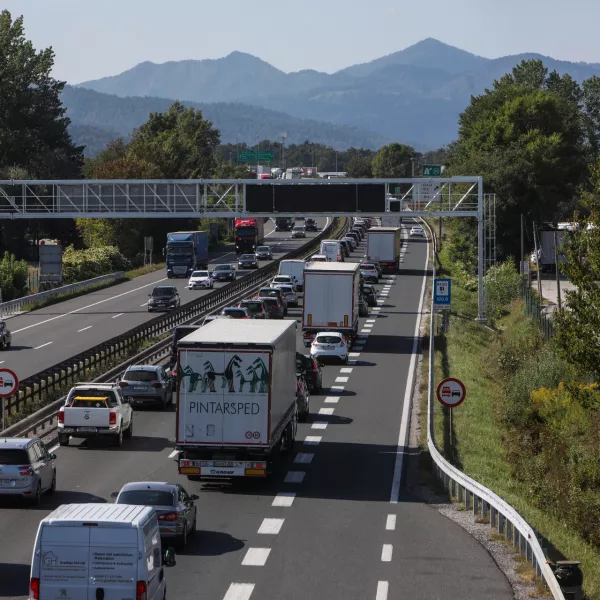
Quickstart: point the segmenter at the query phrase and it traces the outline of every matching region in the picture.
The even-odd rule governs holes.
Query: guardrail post
[[[526,552],[527,540],[523,537],[525,536],[520,535],[519,544],[519,551],[521,555],[524,555]]]
[[[488,507],[489,507],[488,503],[484,500],[482,500],[481,507],[481,512],[482,518],[487,520],[488,514]]]
[[[456,482],[452,477],[451,482],[451,496],[452,498],[456,497]]]
[[[511,541],[513,534],[513,530],[514,530],[512,522],[508,519],[506,521],[505,533],[505,537],[507,541]]]
[[[498,526],[497,528],[498,534],[503,534],[505,530],[505,526],[506,520],[505,516],[502,513],[498,512]]]
[[[471,495],[472,495],[471,491],[465,488],[464,502],[465,510],[469,511],[471,504]]]
[[[494,506],[490,506],[490,527],[492,528],[496,528],[498,517],[498,513]]]
[[[513,546],[516,550],[519,547],[520,543],[520,539],[521,535],[519,531],[515,527],[513,538]]]
[[[464,498],[464,489],[459,483],[458,485],[458,495],[457,493],[459,503],[463,502]]]
[[[479,498],[477,495],[473,494],[473,514],[476,516],[478,516],[479,512]]]

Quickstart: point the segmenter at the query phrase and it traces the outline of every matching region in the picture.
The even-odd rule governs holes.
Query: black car
[[[343,250],[346,257],[349,257],[351,249],[349,243],[343,240],[340,240],[340,244]]]
[[[360,243],[361,239],[358,233],[354,232],[355,231],[351,231],[345,234],[347,235],[345,236],[354,238],[355,240],[357,245]]]
[[[234,281],[236,278],[235,270],[231,265],[227,264],[220,265],[216,265],[212,273],[213,279],[217,281]]]
[[[358,304],[359,306],[359,316],[362,317],[366,317],[369,315],[368,306],[366,301],[363,295],[360,295]]]
[[[317,231],[317,225],[315,220],[311,218],[307,218],[305,221],[305,225],[306,231]]]
[[[298,421],[303,422],[307,421],[310,413],[310,397],[307,383],[302,373],[297,373],[297,391],[296,395],[298,411]]]
[[[284,319],[284,308],[280,301],[277,297],[264,297],[259,300],[262,300],[267,310],[267,314],[269,319]]]
[[[152,294],[149,294],[150,299],[148,302],[148,312],[152,312],[156,310],[167,310],[179,308],[180,304],[180,298],[176,286],[158,286],[153,289]]]
[[[322,371],[320,366],[314,358],[309,355],[304,355],[300,353],[296,353],[296,366],[297,372],[302,373],[310,391],[319,395],[322,391]]]
[[[361,290],[362,288],[362,293],[367,305],[372,307],[376,306],[377,302],[377,295],[375,289],[372,285],[368,284],[363,284]]]
[[[259,265],[256,256],[253,254],[244,254],[239,257],[238,262],[238,269],[258,269]]]

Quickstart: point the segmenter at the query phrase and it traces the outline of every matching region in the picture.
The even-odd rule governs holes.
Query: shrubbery
[[[6,251],[0,262],[0,288],[2,292],[2,301],[5,302],[24,296],[27,292],[28,276],[28,263],[24,260],[18,260],[11,254]]]
[[[101,247],[92,248],[81,250],[76,250],[72,247],[68,247],[63,254],[63,280],[66,284],[93,278],[106,274],[118,271],[123,271],[131,269],[131,263],[116,248],[109,246],[103,246]]]

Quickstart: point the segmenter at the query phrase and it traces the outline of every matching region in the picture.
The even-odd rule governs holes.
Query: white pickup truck
[[[58,416],[58,430],[59,444],[66,447],[69,443],[70,437],[85,438],[112,437],[116,446],[121,446],[124,437],[131,438],[133,434],[133,411],[131,405],[124,397],[120,387],[112,384],[81,383],[74,386],[69,392],[64,406],[60,408]]]

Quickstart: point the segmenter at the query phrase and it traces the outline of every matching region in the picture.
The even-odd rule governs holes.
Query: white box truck
[[[282,260],[279,265],[279,275],[289,275],[294,281],[298,292],[302,292],[304,285],[304,270],[308,263],[303,260]]]
[[[307,266],[304,273],[304,294],[302,324],[304,346],[309,347],[317,333],[323,331],[334,331],[342,333],[349,344],[354,343],[358,330],[360,282],[359,263],[315,262]]]
[[[398,270],[401,244],[401,227],[373,227],[368,230],[367,237],[367,259],[373,261],[379,262],[383,272],[394,273]]]
[[[61,505],[40,522],[33,551],[29,598],[35,600],[66,598],[72,600],[88,600],[92,599],[115,600],[142,598],[149,600],[163,600],[166,595],[166,578],[163,573],[163,566],[172,566],[174,562],[174,551],[170,548],[163,554],[157,517],[153,507],[97,503]]]
[[[297,429],[296,328],[296,321],[252,320],[214,320],[178,342],[178,397],[176,423],[176,447],[179,451],[178,459],[179,473],[193,480],[203,477],[265,477],[271,473],[278,454],[291,450]]]

